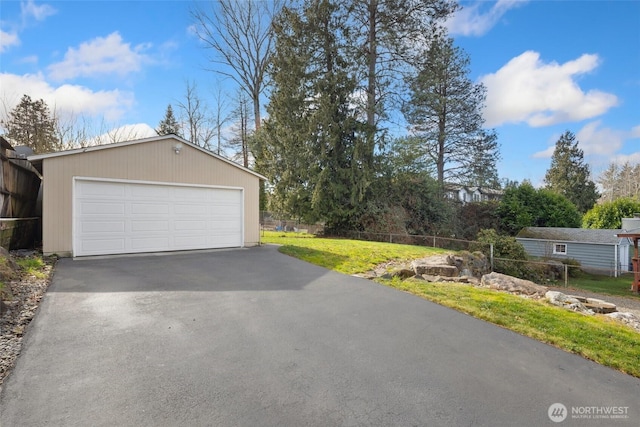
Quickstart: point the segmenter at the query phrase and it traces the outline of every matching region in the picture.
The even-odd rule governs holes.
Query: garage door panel
[[[143,237],[141,238],[131,238],[130,240],[131,248],[136,251],[142,251],[146,252],[166,250],[170,250],[169,237]]]
[[[210,247],[206,237],[201,235],[189,236],[184,236],[176,237],[174,241],[175,245],[178,249],[202,249]]]
[[[162,199],[168,199],[171,195],[171,188],[164,186],[154,186],[138,184],[129,185],[130,193],[131,197],[135,199],[151,199],[155,200]]]
[[[229,219],[225,220],[218,220],[208,221],[208,225],[209,229],[214,230],[218,233],[225,234],[231,233],[236,234],[241,228],[234,219]]]
[[[125,212],[125,204],[121,202],[104,202],[80,201],[80,212],[84,215],[103,215],[107,214],[114,215],[123,215]]]
[[[176,185],[163,185],[120,182],[116,183],[78,179],[74,188],[74,252],[75,256],[212,248],[239,247],[243,245],[243,203],[242,190],[207,187],[192,187]]]
[[[221,204],[233,204],[238,202],[239,198],[238,192],[234,190],[222,190],[215,195],[215,199],[216,203]]]
[[[131,213],[134,215],[165,215],[169,214],[170,208],[168,203],[131,203]]]
[[[175,230],[180,231],[184,231],[188,230],[193,231],[206,232],[207,222],[202,220],[176,220],[174,224],[175,224]]]
[[[208,214],[209,208],[206,204],[174,204],[174,210],[175,214],[179,215],[198,216],[205,216]]]
[[[235,206],[226,206],[228,205],[217,206],[217,205],[212,207],[212,215],[215,217],[228,217],[235,218],[241,214],[241,209]]]
[[[82,241],[82,250],[89,253],[97,251],[106,251],[103,253],[121,253],[125,248],[125,239],[123,236],[122,238],[104,239],[86,239]]]
[[[208,197],[209,193],[208,189],[204,188],[195,188],[183,187],[175,196],[175,200],[181,200],[200,201]]]
[[[121,233],[125,231],[125,221],[93,220],[91,221],[84,221],[81,225],[81,231],[88,234],[91,233]]]
[[[131,233],[142,232],[169,232],[169,221],[145,220],[147,221],[133,220],[130,222],[131,226]]]
[[[206,247],[210,247],[213,245],[221,244],[220,248],[221,247],[236,247],[240,244],[235,236],[208,236]]]
[[[113,198],[122,199],[125,194],[126,188],[124,184],[103,182],[93,182],[85,181],[83,182],[79,182],[76,186],[76,191],[80,197],[85,196],[99,196],[105,198]]]

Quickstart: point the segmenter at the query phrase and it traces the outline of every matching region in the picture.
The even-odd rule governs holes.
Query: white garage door
[[[76,179],[74,185],[74,256],[169,251],[214,248],[239,247],[243,246],[243,194],[241,189],[129,182]]]

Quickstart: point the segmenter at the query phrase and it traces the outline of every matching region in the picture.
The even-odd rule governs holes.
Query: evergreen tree
[[[344,6],[343,11],[347,16],[348,34],[352,39],[350,53],[358,80],[359,87],[366,95],[364,113],[366,117],[365,138],[363,158],[369,166],[373,166],[375,149],[383,146],[384,132],[380,122],[388,118],[390,105],[399,100],[396,96],[404,92],[402,86],[402,77],[408,69],[414,68],[422,53],[420,48],[424,43],[428,43],[434,32],[458,7],[456,1],[444,0],[349,0],[339,2]]]
[[[56,132],[56,121],[50,112],[48,106],[42,99],[33,101],[30,96],[24,94],[19,103],[9,114],[8,120],[1,122],[6,131],[5,136],[12,141],[13,145],[22,145],[30,147],[36,155],[38,154],[57,151],[62,147]]]
[[[559,194],[565,197],[575,205],[582,214],[592,208],[599,197],[595,184],[590,178],[590,170],[589,165],[584,162],[584,153],[578,146],[578,142],[573,133],[567,131],[558,139],[552,158],[551,165],[545,176],[544,180],[546,184],[546,188]]]
[[[171,134],[175,135],[180,136],[180,125],[174,115],[173,110],[171,104],[168,104],[166,111],[165,116],[160,122],[156,131],[158,135],[167,135]]]
[[[274,89],[267,109],[269,116],[256,139],[256,157],[257,169],[266,175],[272,184],[272,201],[275,209],[309,221],[324,220],[328,229],[349,229],[369,184],[365,180],[366,165],[360,132],[362,125],[357,119],[357,114],[350,101],[357,85],[350,73],[350,65],[345,53],[345,25],[343,15],[335,13],[337,6],[329,0],[313,0],[306,3],[299,13],[286,7],[275,25],[276,47],[270,72]]]
[[[484,120],[482,114],[486,93],[485,86],[475,83],[469,77],[469,57],[461,48],[454,46],[452,38],[439,36],[434,39],[424,55],[425,59],[417,74],[408,81],[412,95],[404,110],[405,116],[415,135],[422,141],[421,153],[426,156],[435,164],[437,181],[442,189],[445,182],[457,182],[466,183],[472,181],[493,186],[495,179],[495,164],[499,157],[497,139],[495,131],[483,129]]]

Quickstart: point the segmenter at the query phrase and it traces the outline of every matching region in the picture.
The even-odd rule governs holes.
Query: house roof
[[[489,188],[485,187],[475,186],[470,186],[466,185],[458,184],[445,183],[444,186],[445,190],[450,191],[458,191],[462,189],[469,192],[473,192],[477,191],[483,194],[492,195],[503,195],[504,192],[502,190]]]
[[[175,140],[184,145],[189,146],[210,156],[251,174],[267,182],[267,178],[260,174],[219,155],[196,145],[182,138],[175,135],[164,135],[146,138],[88,147],[62,151],[28,156],[28,160],[40,171],[42,170],[42,164],[43,160],[50,158],[72,155],[88,152],[98,151],[140,144],[165,140]]]
[[[586,243],[605,244],[618,244],[620,239],[616,236],[623,230],[615,229],[594,229],[572,228],[536,227],[526,227],[519,232],[516,238],[523,238],[545,240],[562,241]]]

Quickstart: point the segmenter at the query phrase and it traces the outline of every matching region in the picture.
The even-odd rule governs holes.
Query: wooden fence
[[[26,158],[19,156],[5,139],[0,136],[0,244],[7,249],[17,249],[31,247],[39,240],[39,220],[40,212],[37,211],[38,195],[41,183],[41,176]]]

